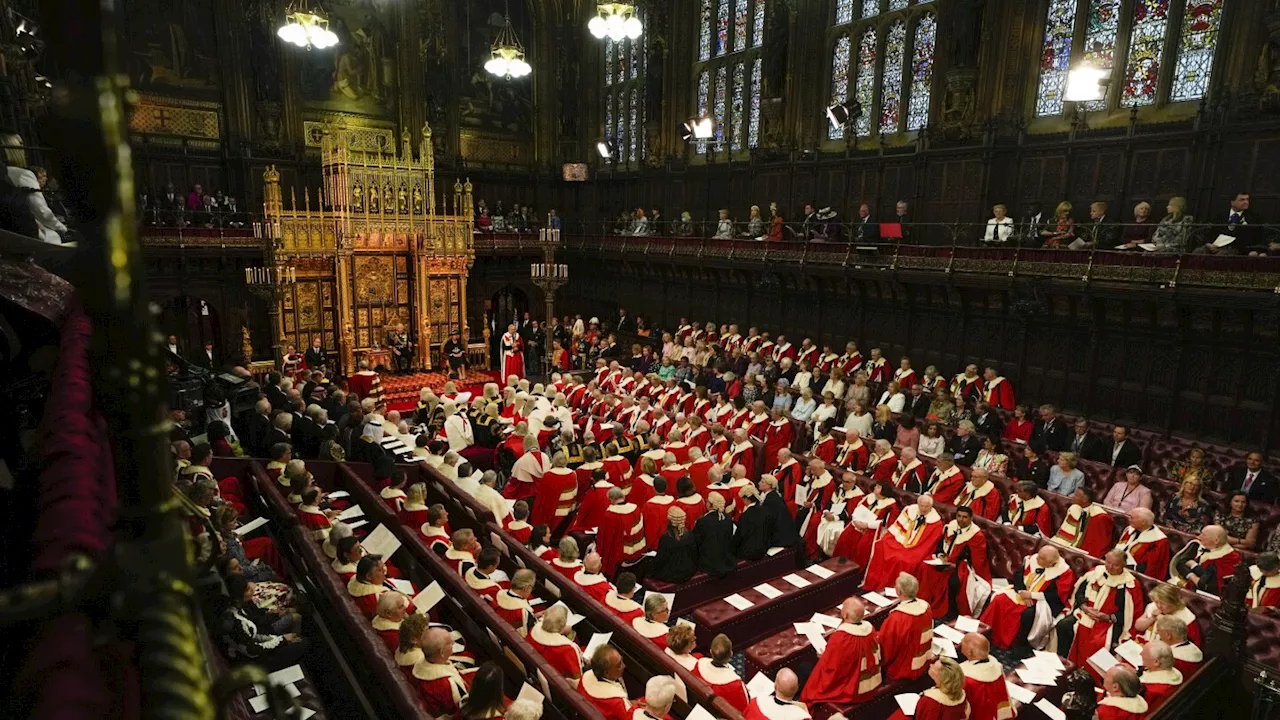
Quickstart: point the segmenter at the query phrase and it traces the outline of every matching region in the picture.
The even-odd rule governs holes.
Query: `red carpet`
[[[421,389],[428,386],[439,395],[448,378],[446,372],[427,372],[410,375],[398,376],[383,373],[380,378],[388,405],[388,410],[394,410],[402,413],[416,409]],[[495,372],[470,370],[467,383],[454,381],[459,391],[478,394],[482,391],[484,383],[496,381],[497,376]]]

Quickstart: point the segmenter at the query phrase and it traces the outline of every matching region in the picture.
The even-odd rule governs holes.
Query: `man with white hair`
[[[606,492],[609,504],[602,516],[596,536],[596,544],[602,563],[602,571],[607,576],[615,575],[620,566],[629,566],[639,561],[646,551],[647,540],[644,528],[644,520],[642,512],[635,504],[627,502],[622,488],[612,487]]]
[[[567,622],[569,608],[562,604],[556,604],[545,611],[540,620],[530,631],[527,639],[532,647],[547,660],[549,664],[569,680],[577,680],[582,677],[583,663],[581,655],[576,644],[567,635],[573,631]]]
[[[1170,561],[1170,583],[1178,587],[1191,588],[1220,596],[1226,584],[1233,575],[1242,555],[1229,544],[1226,530],[1220,525],[1207,525],[1196,539],[1186,544]]]
[[[1126,554],[1126,562],[1138,572],[1163,581],[1167,576],[1171,552],[1168,538],[1155,524],[1155,515],[1149,508],[1139,507],[1128,511],[1129,522],[1115,547]]]
[[[1075,579],[1073,571],[1053,545],[1044,545],[1036,553],[1025,558],[1022,572],[1010,578],[1011,587],[993,595],[980,619],[991,627],[990,637],[992,644],[1001,649],[1008,649],[1018,643],[1031,642],[1033,646],[1043,647],[1052,627],[1037,628],[1036,638],[1031,637],[1039,603],[1045,602],[1050,619],[1061,615],[1070,601]]]
[[[903,571],[897,578],[894,585],[899,602],[891,611],[880,627],[880,643],[884,676],[889,681],[920,678],[928,669],[932,654],[933,618],[929,604],[917,598],[919,586],[915,577]]]
[[[866,469],[870,455],[870,450],[861,438],[859,431],[855,428],[850,428],[845,431],[845,439],[836,450],[833,462],[840,467],[860,473]]]
[[[1100,649],[1111,649],[1128,637],[1135,618],[1141,615],[1143,606],[1143,587],[1125,565],[1126,557],[1123,551],[1114,549],[1106,553],[1103,565],[1097,566],[1080,576],[1076,583],[1072,600],[1073,611],[1056,623],[1057,649],[1070,648],[1067,658],[1078,666],[1084,666],[1096,672],[1087,661]]]
[[[526,699],[513,701],[506,709],[504,713],[504,720],[540,720],[543,713],[543,703]]]
[[[439,627],[431,627],[424,634],[422,643],[423,659],[414,665],[412,673],[419,685],[420,695],[424,701],[425,708],[432,717],[451,716],[457,711],[467,694],[467,684],[450,658],[453,646],[453,638],[447,630]]]
[[[891,477],[891,481],[896,488],[919,494],[925,492],[925,467],[918,457],[916,448],[906,447],[900,453],[898,463]]]
[[[805,685],[801,698],[806,703],[828,702],[843,705],[853,704],[865,699],[882,684],[879,634],[873,626],[864,620],[866,605],[860,598],[851,597],[842,602],[840,614],[841,624],[827,637],[827,646]]]
[[[761,477],[758,485],[759,493],[759,504],[763,513],[763,522],[766,535],[767,547],[790,547],[799,542],[799,537],[793,517],[780,493],[777,480],[773,475],[766,474]]]
[[[1174,665],[1185,678],[1190,678],[1198,670],[1204,659],[1202,651],[1188,638],[1188,624],[1182,619],[1173,615],[1160,615],[1156,620],[1153,628],[1155,638],[1169,646],[1174,656]]]
[[[458,467],[460,460],[459,454],[452,450],[445,452],[443,459],[438,469],[445,478],[456,482],[459,476]]]
[[[535,615],[528,599],[532,594],[536,576],[532,570],[523,568],[516,571],[512,576],[509,587],[498,592],[494,606],[497,613],[522,636],[526,636],[535,623]]]
[[[587,554],[583,561],[583,567],[574,574],[573,581],[595,600],[602,603],[612,588],[607,578],[601,573],[602,561],[599,553],[593,552]]]
[[[987,469],[975,468],[971,472],[969,481],[956,499],[955,504],[970,507],[976,516],[984,518],[993,522],[997,520],[1002,508],[1002,503],[998,489],[990,479]]]
[[[651,720],[667,717],[676,696],[676,682],[671,676],[657,675],[650,678],[646,683],[645,696],[645,707],[632,709],[632,720]]]
[[[754,475],[756,466],[754,448],[748,437],[746,430],[740,428],[733,430],[732,439],[732,444],[729,450],[728,458],[721,464],[726,467],[731,467],[740,464],[747,468],[749,475]]]
[[[492,470],[484,472],[475,491],[474,496],[477,501],[491,512],[498,523],[505,524],[509,514],[507,499],[496,489],[497,473]]]
[[[753,698],[744,715],[744,720],[808,720],[811,716],[806,704],[796,699],[799,689],[799,680],[794,671],[788,668],[784,668],[778,671],[774,681],[774,690],[772,694]]]
[[[644,616],[633,619],[632,627],[643,636],[649,639],[665,651],[667,645],[667,635],[670,629],[667,623],[670,617],[670,608],[666,597],[655,592],[651,592],[646,595],[643,602],[644,610]]]
[[[1143,686],[1143,695],[1152,711],[1157,708],[1182,685],[1184,679],[1182,674],[1176,667],[1176,660],[1172,650],[1165,642],[1153,641],[1143,646],[1141,658],[1145,669],[1141,676],[1141,682]]]
[[[917,572],[920,564],[934,553],[943,534],[944,524],[940,515],[934,508],[932,496],[919,495],[915,504],[904,508],[890,528],[874,545],[861,587],[866,590],[878,592],[894,583],[901,573]]]
[[[709,458],[707,458],[699,447],[693,446],[689,448],[687,473],[697,492],[705,497],[709,491],[709,485],[711,484],[710,473],[714,465]]]
[[[407,613],[410,603],[409,598],[397,591],[388,591],[378,595],[376,607],[376,614],[372,620],[372,626],[393,654],[399,645],[399,628]]]
[[[465,412],[459,412],[455,402],[446,400],[441,403],[445,417],[443,429],[450,450],[457,453],[475,444],[474,432],[470,419]]]

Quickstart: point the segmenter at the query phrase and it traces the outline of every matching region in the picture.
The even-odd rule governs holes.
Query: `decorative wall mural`
[[[384,256],[369,256],[367,257],[357,257],[355,261],[355,284],[354,292],[357,303],[371,303],[375,304],[392,301],[392,282],[394,275],[390,257]]]
[[[330,28],[339,36],[339,44],[332,49],[311,51],[300,57],[302,71],[301,94],[307,103],[330,110],[375,115],[387,114],[393,107],[394,89],[396,85],[395,34],[390,0],[332,0],[323,6],[330,16]]]
[[[460,119],[463,126],[526,136],[532,133],[532,91],[535,74],[516,79],[497,78],[485,71],[483,65],[488,60],[491,45],[504,26],[504,0],[471,0],[459,13],[468,32],[463,42],[461,72],[465,73],[461,84]],[[532,61],[534,54],[531,15],[525,0],[514,0],[510,5],[511,21],[518,37],[524,46],[526,60]]]
[[[217,50],[211,0],[187,0],[183,2],[164,0],[128,0],[125,10],[128,42],[122,44],[122,58],[134,87],[145,89],[164,87],[194,90],[215,90],[219,84]]]

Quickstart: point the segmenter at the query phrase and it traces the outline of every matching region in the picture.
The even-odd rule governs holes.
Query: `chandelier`
[[[523,77],[531,73],[531,67],[524,59],[524,50],[516,34],[510,19],[508,6],[504,26],[495,39],[491,48],[491,56],[484,66],[485,70],[495,76],[509,79]]]
[[[643,24],[637,16],[634,4],[619,2],[602,2],[597,4],[597,15],[588,22],[588,29],[595,38],[600,39],[607,37],[616,42],[626,39],[635,39],[641,36],[643,29]]]
[[[284,24],[278,29],[277,34],[283,41],[309,50],[313,48],[324,49],[337,45],[339,40],[336,34],[329,29],[329,21],[318,4],[313,11],[309,6],[308,0],[295,0],[287,7]]]

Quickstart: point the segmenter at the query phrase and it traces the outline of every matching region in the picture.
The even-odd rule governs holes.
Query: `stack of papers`
[[[1135,668],[1143,667],[1143,663],[1141,655],[1143,647],[1133,640],[1128,640],[1116,647],[1115,655],[1119,657]]]
[[[774,690],[774,682],[761,672],[757,672],[755,676],[747,683],[746,687],[749,697],[754,698],[766,697],[773,694]]]
[[[769,599],[773,599],[781,596],[784,593],[768,583],[763,583],[754,587],[754,590]]]
[[[934,566],[939,567],[945,567],[950,565],[951,563],[944,559],[932,558],[925,561],[925,564]]]
[[[724,598],[724,601],[739,611],[751,608],[754,604],[739,594],[735,593]]]
[[[891,600],[878,593],[870,591],[863,594],[863,599],[872,603],[880,607],[887,607],[895,603]]]
[[[1033,655],[1025,660],[1022,666],[1015,671],[1021,681],[1030,685],[1051,686],[1056,685],[1059,678],[1065,669],[1060,657],[1054,653],[1042,651],[1036,651]]]
[[[354,518],[363,516],[364,512],[357,504],[347,509],[337,516],[337,519],[343,521]]]
[[[835,572],[821,565],[815,565],[817,564],[809,566],[806,570],[816,576],[822,579],[828,579],[834,576]]]
[[[954,643],[958,643],[962,641],[964,637],[964,633],[959,632],[954,628],[945,624],[941,624],[935,627],[933,631],[935,638],[942,638]]]
[[[694,705],[686,717],[686,720],[715,720],[714,716],[700,705]]]
[[[839,618],[820,613],[814,613],[810,620],[810,622],[831,628],[838,628],[842,622]]]
[[[350,496],[349,492],[342,490],[327,493],[326,497],[329,499],[338,499],[345,498]]]
[[[1025,687],[1006,681],[1006,686],[1010,699],[1023,705],[1031,703],[1035,700],[1035,693]]]
[[[545,697],[531,685],[526,682],[522,686],[521,690],[516,699],[517,701],[524,700],[533,701],[537,706],[541,707]]]
[[[852,514],[850,519],[854,522],[860,522],[869,527],[879,527],[879,520],[875,513],[870,510],[866,505],[859,503]]]
[[[898,598],[896,588],[886,587],[882,593],[885,597],[890,598]]]

